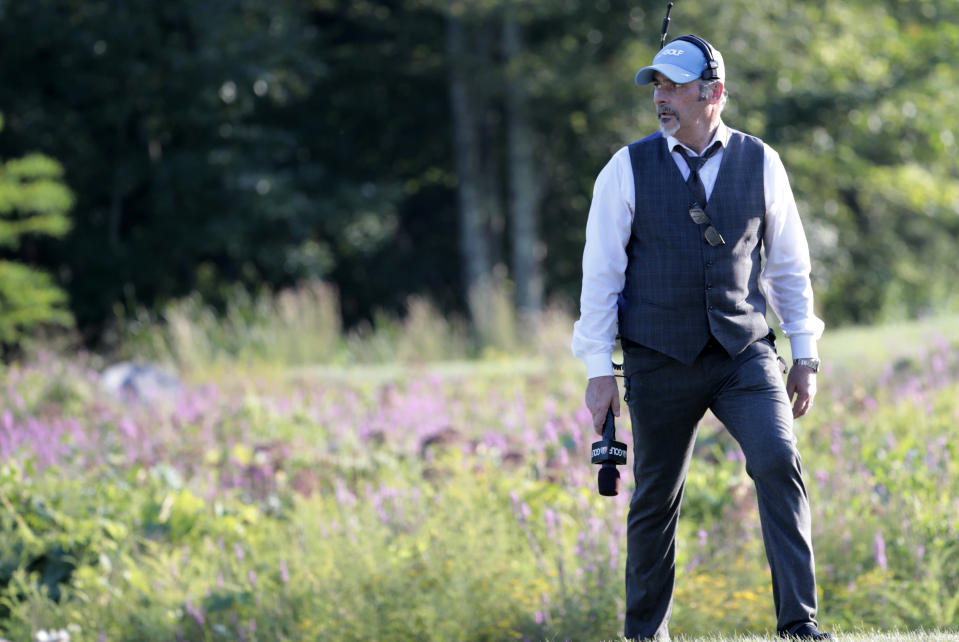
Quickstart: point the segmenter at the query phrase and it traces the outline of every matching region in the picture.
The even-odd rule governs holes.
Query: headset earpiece
[[[708,81],[719,80],[718,67],[718,63],[715,58],[712,46],[705,40],[697,36],[689,34],[674,38],[671,42],[681,40],[693,44],[699,48],[703,54],[706,60],[706,66],[701,75],[701,80]]]

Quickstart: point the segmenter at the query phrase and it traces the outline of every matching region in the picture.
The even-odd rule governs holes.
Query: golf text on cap
[[[683,36],[668,43],[653,57],[653,64],[640,69],[635,76],[635,82],[639,85],[646,85],[652,83],[655,77],[655,72],[660,72],[670,80],[678,84],[682,84],[693,81],[698,77],[702,77],[704,69],[710,71],[708,75],[719,80],[724,80],[725,76],[724,64],[720,52],[714,49],[709,51],[716,64],[714,68],[710,68],[711,64],[707,55],[696,43],[681,39],[687,37],[691,38],[695,36]]]

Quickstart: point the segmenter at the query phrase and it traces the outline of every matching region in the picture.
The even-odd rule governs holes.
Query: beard
[[[680,128],[681,124],[678,115],[670,109],[662,109],[658,111],[660,130],[665,136],[673,136]],[[666,125],[662,117],[665,113],[671,116],[670,124]]]
[[[680,123],[674,119],[669,126],[661,122],[660,125],[660,130],[664,136],[673,136],[680,128]]]

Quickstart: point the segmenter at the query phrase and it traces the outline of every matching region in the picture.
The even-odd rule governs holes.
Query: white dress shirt
[[[586,227],[580,319],[574,324],[571,348],[574,355],[586,362],[588,378],[613,374],[611,360],[618,329],[617,299],[624,286],[627,261],[626,246],[630,238],[635,208],[635,187],[628,147],[622,147],[611,159],[597,177]],[[786,172],[777,152],[764,143],[764,185],[766,209],[763,248],[765,264],[760,275],[760,285],[771,308],[780,320],[782,330],[789,339],[794,358],[818,356],[816,343],[823,331],[824,323],[814,315],[808,246]],[[708,197],[712,192],[731,131],[722,122],[708,147],[718,140],[723,146],[698,171]],[[685,179],[689,174],[687,163],[675,148],[682,145],[671,135],[665,139],[674,161]],[[693,150],[687,148],[689,156],[697,156]]]

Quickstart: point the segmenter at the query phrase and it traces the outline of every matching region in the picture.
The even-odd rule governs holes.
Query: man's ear
[[[725,87],[723,81],[718,81],[712,85],[712,94],[710,97],[710,104],[718,104],[721,100]]]

